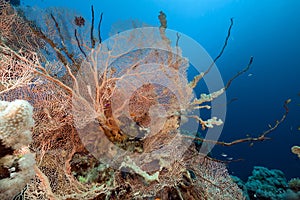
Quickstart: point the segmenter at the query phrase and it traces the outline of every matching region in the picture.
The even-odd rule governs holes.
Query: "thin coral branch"
[[[58,46],[49,38],[40,30],[38,29],[36,29],[30,26],[30,27],[32,31],[36,36],[40,38],[46,42],[52,47],[56,54],[58,59],[65,65],[68,65],[68,62],[66,58],[61,52]]]
[[[235,79],[244,73],[249,70],[253,62],[253,56],[251,56],[248,64],[244,69],[240,71],[233,77],[228,81],[225,87],[225,90],[227,90],[231,84],[234,79]]]
[[[100,19],[98,25],[98,35],[99,43],[101,44],[102,43],[101,32],[101,25],[103,17],[103,11],[100,15]]]
[[[179,47],[179,41],[181,36],[177,31],[176,36],[176,47]]]
[[[211,62],[211,64],[207,70],[207,71],[204,72],[205,76],[208,72],[209,74],[209,72],[213,66],[222,55],[223,55],[224,51],[228,44],[228,40],[229,40],[231,34],[231,30],[233,26],[233,18],[231,18],[230,21],[231,22],[229,28],[228,27],[228,32],[223,46],[220,52],[215,58],[213,62],[212,64]]]
[[[54,21],[56,29],[57,29],[59,36],[61,40],[62,44],[64,44],[64,38],[61,32],[60,26],[59,25],[57,21],[53,15],[52,12],[50,15],[52,20]]]
[[[231,30],[233,26],[233,18],[231,18],[230,21],[231,21],[230,26],[229,26],[227,35],[223,46],[220,52],[215,58],[206,71],[199,74],[200,75],[195,76],[193,80],[189,83],[189,85],[191,88],[195,88],[200,80],[207,74],[209,73],[211,69],[220,57],[223,55],[224,51],[228,44],[228,40],[229,40],[231,34]]]
[[[61,30],[61,29],[57,21],[53,15],[52,13],[51,16],[50,14],[52,20],[54,21],[56,29],[57,29],[59,36],[61,40],[61,42],[62,48],[58,49],[64,52],[72,62],[77,68],[78,71],[79,67],[77,63],[74,58],[73,54],[69,52],[64,42],[64,38],[62,33]],[[52,43],[54,44],[53,40]],[[49,40],[51,40],[50,38]]]
[[[260,134],[260,136],[256,137],[250,137],[239,139],[229,142],[219,141],[209,140],[202,138],[196,137],[196,138],[189,136],[185,135],[182,137],[193,139],[199,141],[208,143],[212,143],[224,146],[230,146],[241,143],[249,142],[253,142],[269,140],[272,138],[266,137],[266,136],[273,131],[282,123],[283,123],[286,118],[289,111],[288,104],[292,101],[289,99],[285,101],[283,106],[285,110],[285,112],[281,118],[280,120],[276,120],[275,124],[272,127],[269,123],[269,129]]]
[[[87,57],[87,56],[85,52],[83,50],[80,43],[79,39],[77,35],[77,29],[75,29],[74,33],[77,43],[77,45],[80,50],[85,57],[86,59]]]
[[[240,71],[228,81],[225,87],[217,91],[210,94],[201,94],[199,99],[195,99],[192,103],[192,105],[199,105],[205,102],[210,102],[214,100],[214,99],[218,97],[226,91],[234,80],[238,77],[244,73],[249,70],[253,62],[253,57],[250,57],[249,63],[248,64],[244,69]],[[194,88],[199,80],[204,76],[204,73],[202,73],[197,76],[194,77],[194,81],[190,82],[189,85],[190,87]],[[200,107],[198,106],[197,106],[193,108],[195,109]],[[230,101],[229,103],[231,103]]]
[[[95,46],[95,41],[93,33],[94,31],[94,9],[92,4],[91,8],[92,18],[91,29],[90,33],[91,43],[92,48],[96,47]]]

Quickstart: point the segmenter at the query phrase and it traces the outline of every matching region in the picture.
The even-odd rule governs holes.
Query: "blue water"
[[[283,104],[285,100],[291,97],[292,101],[289,106],[290,112],[285,122],[269,135],[273,140],[257,142],[251,147],[249,143],[241,144],[230,147],[217,147],[213,149],[212,155],[227,160],[221,156],[222,152],[235,159],[243,158],[243,161],[229,163],[229,171],[245,180],[250,175],[254,165],[264,166],[273,169],[279,169],[283,171],[288,179],[300,176],[300,161],[298,157],[290,152],[290,148],[294,145],[300,145],[300,131],[296,129],[300,126],[300,99],[300,44],[300,1],[294,0],[210,0],[174,0],[170,1],[156,0],[92,0],[84,1],[74,0],[70,1],[54,0],[48,1],[44,0],[24,0],[21,5],[45,7],[53,6],[64,7],[74,9],[86,19],[91,20],[90,7],[94,5],[96,16],[95,21],[98,21],[100,13],[103,12],[102,35],[104,39],[109,38],[110,26],[119,20],[136,19],[150,25],[160,25],[157,16],[161,10],[167,14],[168,28],[184,33],[202,45],[213,58],[219,53],[224,42],[230,22],[230,18],[235,19],[228,45],[221,59],[216,63],[225,83],[233,76],[247,65],[250,56],[254,56],[254,62],[249,71],[234,81],[227,92],[227,100],[238,98],[228,106],[225,125],[220,139],[226,141],[246,137],[246,134],[257,136],[268,128],[268,124],[272,124],[284,114]]]

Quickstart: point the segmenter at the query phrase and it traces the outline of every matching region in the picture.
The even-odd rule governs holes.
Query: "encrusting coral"
[[[34,123],[32,116],[33,112],[33,108],[27,101],[21,100],[16,100],[12,102],[0,101],[0,147],[1,151],[0,160],[0,169],[1,173],[0,182],[0,199],[11,199],[22,190],[34,175],[33,165],[35,164],[34,154],[29,153],[28,146],[32,140],[31,135],[31,128],[33,127]]]

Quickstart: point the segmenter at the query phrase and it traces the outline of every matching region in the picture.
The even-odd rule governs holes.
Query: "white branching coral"
[[[31,129],[34,125],[34,121],[32,117],[33,112],[33,108],[27,101],[21,100],[16,100],[12,102],[0,101],[0,147],[1,151],[0,156],[0,168],[1,172],[0,183],[0,199],[11,199],[23,189],[30,180],[35,174],[33,166],[35,162],[34,154],[30,153],[28,149],[28,146],[32,139],[31,134]]]
[[[225,88],[221,88],[221,89],[215,92],[208,94],[203,93],[200,95],[200,99],[195,99],[193,103],[194,104],[199,104],[199,105],[205,102],[211,102],[215,99],[221,95],[225,92]]]

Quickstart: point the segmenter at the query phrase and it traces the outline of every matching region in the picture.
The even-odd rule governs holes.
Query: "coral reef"
[[[260,199],[267,200],[298,200],[300,197],[300,178],[293,178],[288,183],[282,171],[274,169],[268,169],[264,167],[255,166],[252,172],[252,175],[248,177],[247,182],[243,182],[239,177],[233,176],[232,177],[233,180],[243,192],[247,200],[262,200]]]
[[[264,167],[255,166],[252,172],[252,176],[248,177],[248,179],[245,185],[246,185],[250,198],[254,197],[258,199],[268,199],[273,200],[277,199],[282,199],[284,195],[285,191],[288,187],[287,181],[282,171],[274,169],[270,170]]]
[[[33,127],[34,123],[32,116],[33,112],[33,108],[27,101],[21,100],[16,100],[12,102],[0,101],[0,148],[1,152],[0,159],[0,199],[11,199],[17,194],[29,183],[31,178],[33,178],[35,173],[33,166],[35,165],[35,161],[34,154],[30,153],[28,147],[32,140],[31,135],[31,128]]]
[[[295,192],[299,192],[300,190],[300,178],[294,178],[292,179],[288,182],[289,188]]]
[[[286,199],[289,200],[296,200],[300,199],[300,179],[298,178],[292,178],[288,183],[289,188],[286,193]]]
[[[250,200],[250,197],[249,197],[247,188],[244,181],[239,178],[239,177],[231,175],[231,177],[234,183],[236,183],[239,188],[243,191],[243,195],[244,195],[246,200]]]
[[[285,196],[284,200],[299,200],[300,198],[300,192],[295,192],[289,189],[288,189],[285,195]]]
[[[90,199],[195,199],[199,200],[214,199],[245,199],[243,193],[229,176],[224,163],[211,158],[207,154],[197,150],[193,141],[198,140],[206,145],[217,144],[228,146],[243,142],[263,141],[269,138],[265,136],[275,129],[285,118],[288,111],[285,104],[286,113],[274,126],[256,138],[245,138],[226,143],[213,136],[211,139],[194,138],[199,125],[203,130],[210,130],[216,126],[222,126],[223,122],[222,117],[211,116],[202,118],[197,111],[204,109],[212,110],[212,106],[207,105],[223,95],[233,80],[248,70],[253,60],[252,56],[247,67],[229,80],[227,84],[214,89],[207,94],[202,93],[198,99],[194,94],[194,90],[197,85],[210,71],[223,52],[228,40],[233,22],[232,20],[225,43],[221,52],[213,61],[210,57],[208,70],[195,76],[192,82],[188,80],[187,73],[190,63],[189,59],[182,56],[182,49],[178,46],[180,37],[176,32],[175,47],[167,33],[167,17],[162,11],[159,15],[160,27],[137,28],[114,35],[108,40],[102,42],[100,33],[102,14],[98,26],[98,38],[94,35],[94,11],[92,6],[92,23],[76,17],[76,13],[58,9],[24,10],[18,12],[2,0],[0,0],[1,18],[0,59],[0,100],[12,101],[19,98],[30,101],[35,110],[23,101],[16,101],[12,103],[3,102],[0,107],[6,115],[1,118],[1,139],[5,154],[11,154],[30,143],[30,149],[36,156],[35,176],[20,194],[24,199],[57,199],[61,200]],[[28,168],[35,163],[32,154],[21,155],[17,169],[29,170],[23,178],[23,186],[33,174],[33,168]],[[182,126],[196,123],[195,130],[183,132]],[[16,171],[11,164],[1,174],[13,175],[9,171]],[[256,195],[257,186],[252,186],[250,182],[247,189],[252,191],[252,196]],[[33,124],[32,116],[35,122],[31,140],[29,129]],[[276,187],[286,187],[280,181]],[[18,26],[18,32],[14,33],[13,26]],[[20,119],[14,119],[14,112]],[[6,126],[16,126],[11,130]],[[14,138],[9,137],[14,130]],[[14,184],[15,189],[22,190]]]

